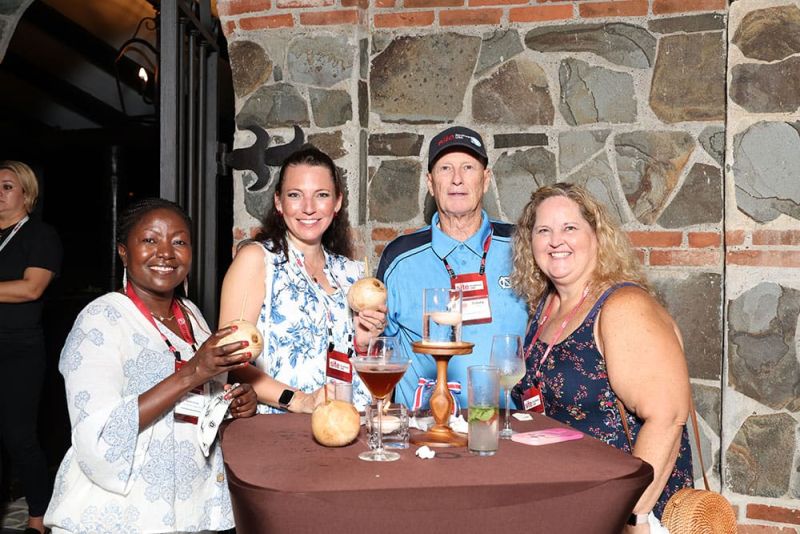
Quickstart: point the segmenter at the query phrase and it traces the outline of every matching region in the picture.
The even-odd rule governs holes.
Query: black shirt
[[[30,218],[17,232],[0,252],[0,281],[21,280],[27,267],[36,267],[46,269],[58,275],[60,271],[62,256],[62,246],[56,231],[50,226],[35,218]],[[21,303],[0,303],[0,331],[14,331],[39,327],[44,299],[40,298],[34,301]],[[9,233],[4,230],[3,238]]]

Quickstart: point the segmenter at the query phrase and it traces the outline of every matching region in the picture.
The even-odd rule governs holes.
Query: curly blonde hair
[[[513,239],[513,271],[511,278],[513,288],[527,301],[529,309],[533,310],[544,295],[553,289],[552,283],[540,269],[534,259],[532,243],[532,233],[536,220],[536,212],[540,204],[548,198],[561,196],[570,199],[578,205],[582,216],[595,232],[598,242],[597,264],[592,277],[592,290],[599,292],[615,284],[623,282],[632,282],[653,293],[639,261],[633,252],[627,236],[609,216],[605,208],[583,187],[568,183],[557,183],[552,185],[544,186],[533,193],[517,223]]]

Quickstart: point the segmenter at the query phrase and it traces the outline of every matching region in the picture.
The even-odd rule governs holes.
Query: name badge
[[[523,393],[523,410],[530,411],[543,414],[545,413],[543,400],[539,387],[533,386]]]
[[[181,398],[175,406],[174,413],[175,420],[192,424],[197,424],[200,416],[204,410],[206,399],[209,395],[210,391],[210,384],[206,383],[194,388]],[[176,360],[175,365],[176,373],[187,362]]]
[[[329,350],[327,354],[326,377],[348,383],[352,383],[353,376],[351,363],[347,354],[334,350]]]
[[[462,323],[468,325],[490,323],[492,320],[486,276],[478,273],[470,273],[458,275],[451,279],[451,288],[462,290]]]

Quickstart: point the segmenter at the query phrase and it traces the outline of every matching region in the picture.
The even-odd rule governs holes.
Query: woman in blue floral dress
[[[526,375],[513,391],[518,405],[541,405],[547,415],[647,461],[654,469],[654,479],[636,504],[625,532],[646,533],[661,515],[667,499],[680,488],[693,486],[691,452],[685,425],[689,414],[690,392],[687,366],[678,327],[652,295],[637,258],[632,254],[627,239],[598,202],[583,188],[562,182],[535,191],[516,227],[513,284],[526,298],[533,313],[525,341]],[[630,451],[617,401],[623,403],[634,446]]]
[[[338,355],[338,366],[352,375],[354,404],[361,410],[370,401],[369,392],[353,372],[347,360],[354,350],[366,350],[370,338],[379,335],[385,324],[385,306],[378,310],[365,310],[352,317],[347,302],[347,291],[364,273],[363,265],[351,259],[352,247],[342,179],[330,157],[312,146],[306,145],[285,160],[278,177],[273,202],[260,234],[240,247],[224,279],[221,300],[220,325],[241,317],[257,325],[265,340],[264,351],[252,368],[237,371],[237,379],[251,383],[260,399],[260,413],[309,412],[323,400],[329,352]]]

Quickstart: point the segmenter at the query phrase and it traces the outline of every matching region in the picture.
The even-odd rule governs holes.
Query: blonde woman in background
[[[21,480],[29,511],[27,534],[44,533],[43,519],[50,497],[50,480],[46,460],[37,438],[37,424],[39,401],[44,378],[46,358],[44,337],[41,322],[44,291],[59,272],[62,258],[61,243],[54,229],[31,215],[38,199],[38,185],[36,176],[29,166],[17,161],[0,161],[0,374],[8,379],[0,390],[0,435]]]

